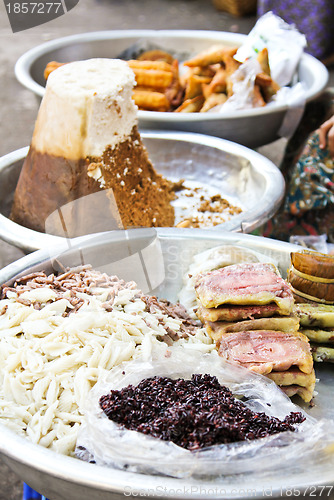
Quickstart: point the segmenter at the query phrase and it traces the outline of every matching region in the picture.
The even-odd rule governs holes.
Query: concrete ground
[[[65,15],[35,28],[13,34],[4,7],[4,3],[0,2],[0,107],[1,111],[0,134],[0,156],[27,145],[29,145],[38,109],[38,102],[34,95],[20,85],[16,80],[14,74],[14,65],[19,56],[29,49],[49,40],[77,33],[91,31],[121,29],[184,29],[217,30],[232,32],[248,33],[256,21],[255,16],[238,18],[223,12],[217,12],[210,0],[122,0],[81,0],[77,6]],[[5,466],[0,464],[0,500],[20,500],[22,493],[22,485],[20,479]],[[22,256],[22,252],[1,241],[0,246],[0,268]],[[278,163],[285,145],[283,141],[264,147],[261,151]],[[330,85],[334,82],[331,75]]]

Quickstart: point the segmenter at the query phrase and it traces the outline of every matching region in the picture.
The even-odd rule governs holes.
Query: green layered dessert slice
[[[334,306],[323,304],[317,304],[299,303],[295,305],[295,313],[299,318],[301,327],[333,328],[334,328]]]

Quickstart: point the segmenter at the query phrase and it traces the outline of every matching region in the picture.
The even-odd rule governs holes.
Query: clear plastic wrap
[[[318,252],[325,253],[329,252],[327,241],[327,234],[322,234],[320,235],[291,235],[289,239],[290,243],[299,245],[305,248],[314,250]]]
[[[235,57],[239,62],[244,62],[249,58],[256,58],[258,54],[263,48],[267,47],[272,78],[281,86],[289,85],[292,81],[295,75],[302,54],[307,44],[305,36],[298,31],[294,25],[289,25],[278,16],[274,15],[272,12],[268,12],[259,19],[248,35],[244,44],[239,48]]]
[[[297,69],[306,44],[306,38],[292,25],[287,24],[279,17],[269,11],[259,19],[246,38],[245,42],[240,46],[234,58],[242,63],[238,70],[232,75],[233,94],[225,103],[218,107],[212,108],[212,112],[220,111],[223,113],[235,110],[251,108],[261,105],[257,100],[254,88],[256,75],[262,71],[257,59],[258,55],[264,48],[268,49],[269,64],[272,78],[281,87],[266,105],[270,106],[277,105],[288,105],[289,109],[279,132],[280,137],[291,137],[299,123],[305,107],[305,89],[303,84],[298,81]]]
[[[224,362],[215,351],[204,355],[190,348],[169,348],[162,345],[152,353],[152,359],[132,361],[117,367],[109,372],[105,378],[100,380],[90,392],[84,423],[79,433],[76,451],[77,456],[82,459],[95,462],[99,465],[148,474],[161,474],[179,478],[194,477],[210,477],[257,473],[266,474],[278,467],[288,470],[309,467],[316,461],[320,465],[322,456],[326,456],[326,447],[334,440],[327,430],[333,428],[333,422],[315,420],[305,413],[306,419],[302,424],[297,425],[295,432],[288,431],[261,439],[208,447],[196,452],[189,451],[169,442],[161,440],[133,431],[124,429],[107,418],[99,407],[99,400],[101,396],[109,393],[111,389],[122,389],[130,384],[136,385],[142,380],[155,375],[189,379],[193,373],[209,374],[216,376],[221,384],[228,386],[237,397],[243,397],[246,405],[256,412],[264,412],[268,415],[282,419],[291,412],[303,410],[291,402],[275,384],[265,377],[252,373],[241,367]]]
[[[220,111],[225,112],[232,111],[238,109],[248,109],[256,107],[254,103],[254,87],[257,74],[261,73],[261,67],[258,61],[255,59],[250,58],[243,63],[234,73],[231,77],[231,81],[233,84],[233,94],[229,97],[225,103],[220,106]],[[211,111],[215,112],[217,111],[217,107],[211,109]]]

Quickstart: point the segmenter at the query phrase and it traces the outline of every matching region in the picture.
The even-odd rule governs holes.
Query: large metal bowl
[[[43,97],[45,81],[43,74],[46,64],[51,61],[67,62],[98,57],[114,58],[119,56],[127,49],[137,43],[156,44],[173,53],[182,60],[214,44],[221,43],[234,46],[242,45],[246,35],[215,31],[167,30],[120,30],[85,33],[66,37],[48,42],[31,49],[20,57],[15,66],[16,77],[24,86],[32,91],[39,97]],[[178,130],[208,134],[228,139],[253,148],[269,143],[279,138],[280,130],[287,113],[292,111],[287,120],[295,121],[294,108],[317,97],[324,89],[328,80],[327,68],[319,61],[308,54],[303,54],[298,70],[298,79],[306,88],[303,96],[291,100],[289,104],[271,106],[260,108],[234,111],[223,115],[219,113],[170,113],[143,111],[138,113],[140,127],[149,129]]]
[[[284,180],[280,171],[270,160],[251,150],[240,145],[218,138],[196,134],[177,132],[153,132],[143,131],[141,136],[156,170],[167,178],[180,179],[185,178],[195,181],[200,181],[219,190],[222,195],[244,209],[242,213],[231,216],[229,221],[215,226],[215,230],[250,232],[270,218],[278,208],[284,193]],[[23,161],[29,148],[23,148],[0,158],[0,238],[26,252],[33,251],[58,242],[62,238],[31,230],[15,223],[9,219],[13,196]]]
[[[146,475],[105,468],[60,455],[31,442],[0,425],[0,457],[16,474],[39,492],[54,500],[100,500],[121,499],[125,496],[138,496],[180,499],[244,498],[251,497],[263,498],[265,491],[267,496],[281,497],[288,487],[287,496],[292,490],[305,497],[307,491],[316,491],[315,486],[320,485],[327,494],[329,490],[324,487],[334,484],[334,469],[331,455],[324,461],[300,472],[277,469],[264,478],[260,473],[224,477],[210,480],[188,479],[174,479],[157,475]],[[80,240],[69,248],[66,242],[51,249],[44,249],[26,256],[0,271],[0,283],[12,282],[15,276],[43,269],[48,273],[57,268],[60,262],[63,266],[89,263],[103,271],[110,272],[110,266],[117,261],[117,255],[124,257],[130,247],[137,253],[156,242],[156,248],[160,245],[165,278],[156,291],[158,295],[175,301],[182,284],[182,278],[194,254],[219,245],[237,245],[263,253],[278,261],[280,269],[284,272],[289,265],[289,253],[298,247],[289,244],[255,236],[208,231],[170,228],[166,229],[137,229],[126,232],[119,231]],[[306,409],[314,418],[334,418],[333,393],[334,371],[325,366],[317,367],[315,372],[320,380],[316,387],[315,407]],[[148,271],[153,263],[145,260],[145,252],[141,252]],[[118,265],[119,277],[127,278]],[[304,461],[301,455],[300,464]]]

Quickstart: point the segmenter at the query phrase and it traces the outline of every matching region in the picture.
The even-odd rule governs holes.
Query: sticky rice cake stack
[[[334,257],[329,255],[315,252],[305,251],[304,252],[291,252],[291,266],[288,273],[288,278],[294,293],[296,303],[295,312],[300,320],[300,331],[310,339],[314,361],[319,362],[334,362]]]
[[[195,286],[198,308],[196,314],[205,326],[209,334],[216,342],[219,354],[228,361],[234,362],[274,380],[289,396],[299,394],[306,402],[311,400],[315,384],[315,378],[312,355],[308,339],[299,330],[299,318],[293,313],[294,299],[288,283],[282,279],[277,268],[273,264],[259,263],[246,263],[229,266],[196,276]]]

